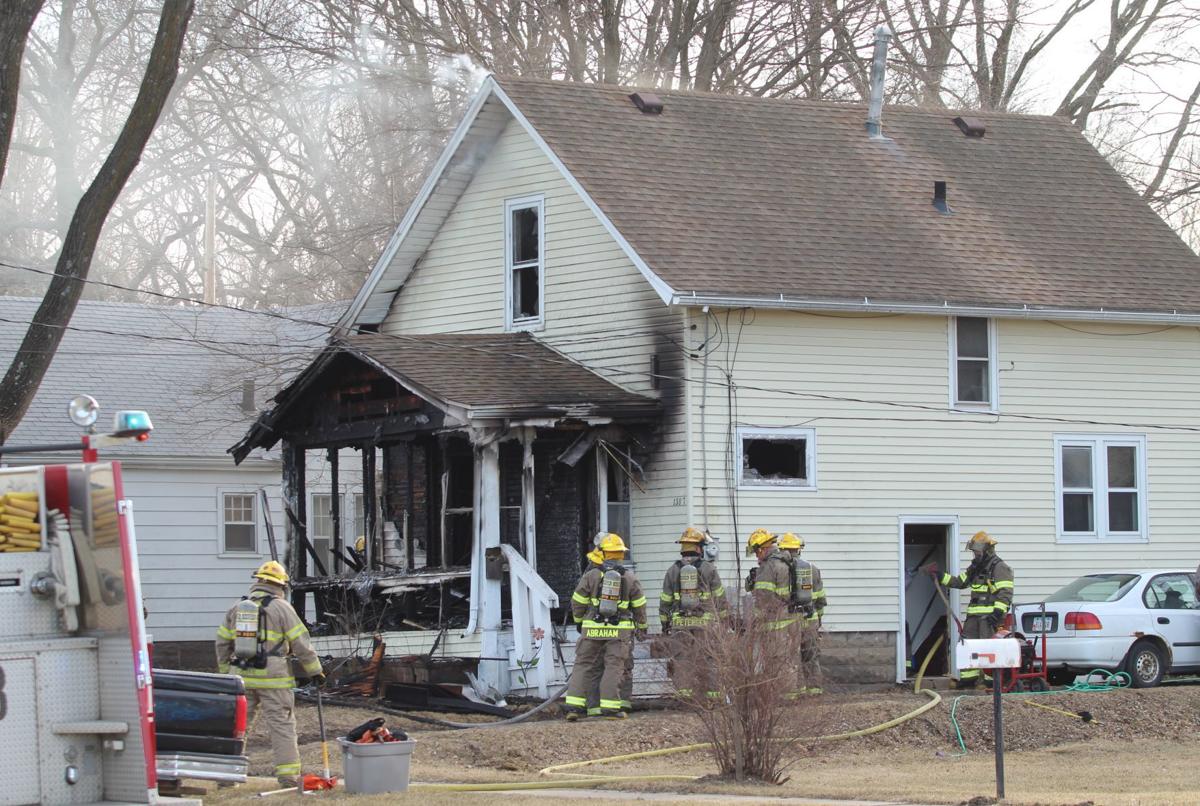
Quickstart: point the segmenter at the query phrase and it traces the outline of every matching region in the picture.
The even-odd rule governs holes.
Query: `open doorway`
[[[914,677],[927,656],[931,656],[925,671],[925,677],[946,676],[952,672],[951,649],[955,639],[953,621],[930,576],[920,572],[920,568],[935,562],[941,569],[956,568],[957,518],[901,518],[901,579],[902,583],[901,632],[899,637],[898,678],[902,680]],[[937,644],[938,636],[944,637],[941,643]],[[958,597],[950,597],[952,602]]]

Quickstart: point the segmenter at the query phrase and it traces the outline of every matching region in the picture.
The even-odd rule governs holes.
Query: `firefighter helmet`
[[[603,553],[598,547],[587,553],[586,557],[589,562],[596,565],[603,565],[604,559]]]
[[[703,544],[707,542],[708,538],[704,533],[693,527],[689,527],[683,531],[681,536],[676,542],[682,544]]]
[[[614,533],[602,533],[597,536],[596,545],[602,552],[609,553],[626,552],[627,548],[622,538],[618,535]]]
[[[777,536],[765,529],[760,528],[752,532],[748,539],[747,546],[747,554],[754,554],[759,548],[776,540]]]
[[[253,575],[253,578],[282,586],[286,586],[289,581],[289,577],[283,566],[277,561],[271,560],[262,564]]]
[[[973,535],[968,541],[966,547],[969,550],[974,550],[975,545],[982,545],[984,549],[989,546],[996,546],[997,540],[985,531],[981,530]]]
[[[791,532],[787,532],[779,536],[779,548],[786,550],[802,550],[805,544],[803,538]]]

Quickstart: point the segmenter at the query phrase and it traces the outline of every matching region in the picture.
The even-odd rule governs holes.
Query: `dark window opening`
[[[630,481],[628,469],[617,459],[609,455],[607,463],[607,475],[606,488],[607,492],[606,509],[607,527],[608,531],[622,536],[627,545],[631,545]]]
[[[806,457],[807,451],[807,440],[803,438],[773,439],[762,438],[743,439],[742,448],[743,459],[742,476],[743,481],[752,483],[765,482],[800,484],[807,484],[808,477]]]
[[[530,207],[512,211],[512,239],[513,249],[512,260],[513,264],[538,261],[540,253],[538,211],[538,207]]]
[[[513,319],[518,320],[538,317],[540,308],[538,266],[528,266],[514,269],[513,286]]]

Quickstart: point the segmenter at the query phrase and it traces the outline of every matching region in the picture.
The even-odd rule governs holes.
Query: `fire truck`
[[[0,469],[0,755],[7,769],[0,804],[157,803],[161,769],[177,778],[192,777],[231,781],[245,780],[245,760],[177,751],[156,755],[155,703],[149,645],[141,596],[132,502],[124,494],[120,462],[100,462],[97,452],[103,446],[148,439],[152,428],[149,416],[141,411],[117,411],[112,432],[95,434],[98,406],[92,398],[80,395],[67,408],[72,421],[86,430],[76,444],[2,447],[3,456],[80,448],[83,461],[76,464],[25,465]],[[226,730],[240,755],[245,726],[245,698],[239,695],[240,709]],[[187,698],[215,690],[211,681],[194,686],[184,682]]]

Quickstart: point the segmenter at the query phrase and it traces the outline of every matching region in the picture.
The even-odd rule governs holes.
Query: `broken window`
[[[811,429],[738,429],[739,453],[741,457],[739,487],[779,487],[809,489],[815,489],[815,432]]]
[[[521,526],[523,457],[524,447],[519,441],[504,441],[499,446],[500,541],[512,546],[524,554],[525,549]]]
[[[539,198],[511,200],[506,205],[507,214],[506,231],[507,250],[506,259],[506,295],[508,300],[507,323],[510,328],[527,327],[540,324],[542,320],[542,276],[544,267],[542,241],[542,222],[543,200]]]
[[[474,457],[468,445],[465,451],[448,447],[445,456],[445,469],[442,476],[443,524],[441,551],[441,565],[446,566],[470,565],[473,537],[474,471]]]

